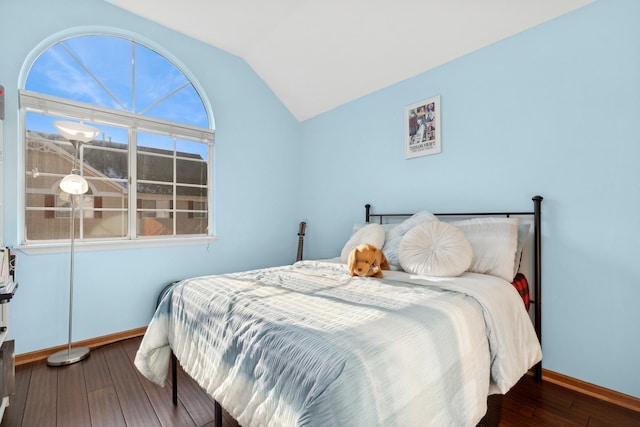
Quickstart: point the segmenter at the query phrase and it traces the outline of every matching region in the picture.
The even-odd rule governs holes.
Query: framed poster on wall
[[[439,95],[424,100],[406,107],[405,112],[405,159],[441,153],[440,99]]]

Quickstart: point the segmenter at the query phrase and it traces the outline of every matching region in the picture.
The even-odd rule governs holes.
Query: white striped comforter
[[[468,273],[458,278],[431,281],[401,272],[387,271],[384,279],[349,277],[345,264],[317,261],[302,261],[293,265],[232,274],[194,278],[181,282],[162,301],[149,326],[134,362],[143,375],[161,385],[165,383],[171,347],[185,370],[243,426],[367,426],[474,426],[485,413],[487,394],[506,391],[541,358],[540,347],[519,295],[509,283],[492,276]]]

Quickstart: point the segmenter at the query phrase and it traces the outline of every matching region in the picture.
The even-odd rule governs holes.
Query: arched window
[[[204,104],[193,84],[172,62],[152,49],[126,38],[104,35],[82,35],[59,41],[41,53],[33,63],[27,75],[25,89],[20,92],[20,105],[24,127],[25,168],[24,229],[23,245],[32,246],[68,240],[70,233],[70,210],[68,197],[58,187],[60,180],[71,171],[74,161],[74,146],[57,132],[53,123],[58,120],[79,122],[98,128],[99,135],[88,143],[80,145],[76,153],[79,170],[89,183],[89,190],[77,205],[76,236],[77,242],[108,241],[147,241],[210,236],[211,223],[211,162],[214,132]]]

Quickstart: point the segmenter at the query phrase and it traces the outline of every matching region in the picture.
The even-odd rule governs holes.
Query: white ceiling
[[[466,54],[588,4],[594,0],[179,0],[107,0],[119,7],[243,58],[266,83],[298,120],[302,121],[375,91],[421,73]]]

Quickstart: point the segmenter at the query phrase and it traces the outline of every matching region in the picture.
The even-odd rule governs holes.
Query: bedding
[[[377,247],[381,247],[387,259],[392,270],[401,270],[408,271],[400,260],[400,246],[407,233],[416,232],[416,228],[425,227],[438,227],[438,225],[425,226],[425,224],[443,222],[460,228],[471,243],[473,255],[471,265],[467,266],[467,271],[495,275],[509,281],[513,279],[519,271],[523,249],[529,237],[531,224],[527,222],[520,222],[520,218],[514,217],[478,217],[455,221],[442,221],[435,215],[426,211],[421,211],[400,222],[381,224],[375,222],[362,225],[358,224],[354,225],[353,233],[343,248],[340,255],[345,263],[348,252],[360,243],[370,243]],[[438,255],[434,247],[430,251],[434,257]],[[420,266],[420,271],[424,272],[426,266]],[[445,274],[433,274],[442,276],[458,274]],[[420,243],[424,250],[426,244]],[[385,244],[379,246],[379,241]],[[467,258],[463,253],[462,258]]]
[[[357,228],[342,249],[341,254],[341,258],[342,262],[347,263],[348,261],[349,255],[353,249],[362,244],[369,244],[374,246],[379,249],[382,249],[384,243],[386,234],[384,229],[380,224],[373,223]]]
[[[471,245],[461,229],[445,222],[435,221],[429,221],[416,226],[405,234],[400,243],[398,252],[400,264],[404,271],[411,273],[429,276],[446,277],[458,276],[464,272],[470,267],[473,256]]]
[[[525,222],[518,225],[517,240],[517,245],[514,265],[513,276],[515,278],[519,271],[521,264],[523,251],[526,244],[528,240],[531,227],[530,223]]]
[[[494,276],[467,272],[456,278],[428,278],[399,271],[386,271],[384,279],[349,277],[345,263],[324,261],[301,261],[292,265],[231,274],[193,278],[178,283],[163,298],[147,330],[135,359],[135,365],[144,376],[161,385],[165,383],[171,350],[186,371],[243,426],[425,426],[425,419],[438,426],[475,426],[485,413],[487,394],[507,392],[527,370],[542,358],[540,346],[518,293],[509,282]]]
[[[387,233],[384,245],[382,249],[392,269],[400,269],[400,263],[398,257],[399,244],[406,233],[416,226],[424,222],[433,221],[438,221],[437,217],[431,213],[426,211],[421,211],[404,220],[400,223],[391,225],[387,229]]]
[[[474,218],[450,223],[461,229],[471,244],[473,252],[473,257],[469,271],[479,273],[495,275],[510,282],[514,277],[513,273],[518,242],[518,232],[519,218],[500,218],[488,217],[486,218]]]

